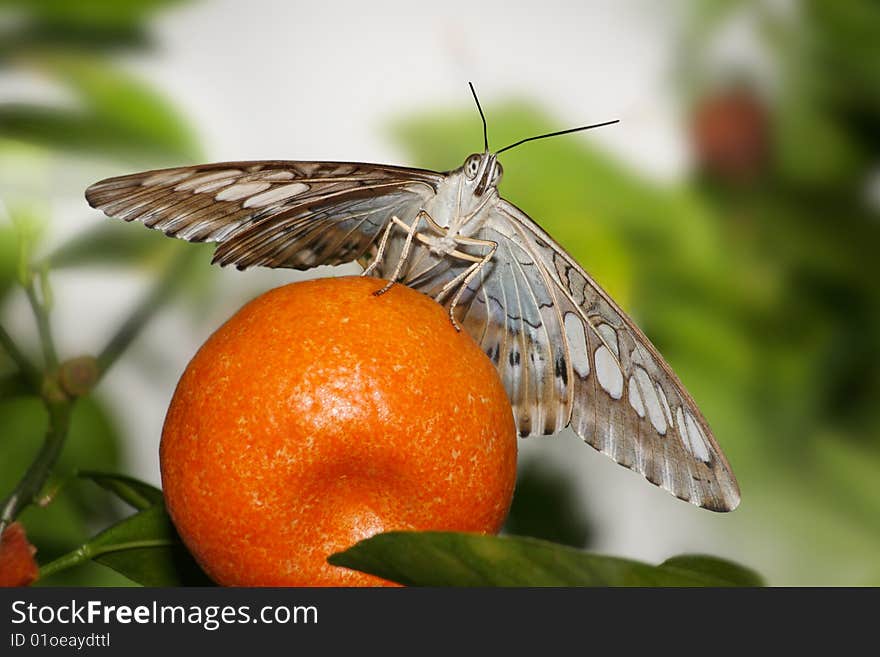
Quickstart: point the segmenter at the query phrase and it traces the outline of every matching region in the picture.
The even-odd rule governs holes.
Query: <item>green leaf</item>
[[[192,158],[185,144],[171,144],[169,138],[152,134],[142,126],[134,126],[123,116],[109,120],[105,117],[76,110],[57,109],[30,105],[8,105],[0,107],[0,135],[7,138],[34,144],[46,148],[55,148],[77,153],[116,157],[137,162],[154,160],[159,162]]]
[[[137,513],[108,528],[74,551],[44,566],[40,574],[44,576],[92,560],[109,567],[135,582],[147,586],[204,586],[212,584],[183,545],[163,505],[155,505]]]
[[[725,586],[757,586],[761,581],[757,575],[738,565],[711,557],[693,556],[677,557],[657,566],[626,559],[596,555],[541,540],[518,537],[501,537],[449,532],[387,532],[362,541],[343,552],[332,555],[328,560],[331,564],[355,569],[409,586],[653,586],[680,587]]]
[[[152,506],[164,504],[161,490],[151,485],[131,477],[117,474],[92,471],[83,471],[76,474],[78,477],[92,481],[101,487],[115,494],[122,500],[139,510],[144,510]]]
[[[93,558],[98,562],[145,586],[208,586],[213,584],[184,546],[163,506],[155,506],[138,513],[100,534],[94,541],[95,546],[101,553]],[[141,542],[150,546],[139,548],[131,547]]]
[[[122,222],[114,222],[108,221],[76,235],[64,243],[49,256],[48,261],[53,269],[71,267],[101,265],[119,265],[129,267],[139,265],[158,263],[177,247],[183,245],[168,239],[158,231],[142,230]]]
[[[182,4],[182,0],[78,0],[74,2],[67,0],[1,0],[0,12],[7,10],[14,20],[0,21],[0,64],[13,63],[20,54],[40,50],[49,50],[73,52],[86,52],[117,51],[121,49],[145,48],[153,45],[149,28],[150,18],[160,10],[171,5]]]
[[[0,27],[0,67],[14,66],[21,54],[36,51],[55,50],[117,55],[121,50],[144,50],[153,44],[147,29],[140,25],[67,25],[60,23],[34,21],[28,24]]]
[[[89,153],[173,162],[190,161],[198,157],[199,151],[188,127],[169,103],[146,84],[124,71],[97,57],[80,54],[51,54],[43,52],[23,55],[19,58],[22,64],[37,70],[72,91],[79,104],[73,109],[17,104],[0,105],[0,135],[48,146]]]
[[[62,57],[40,57],[37,63],[73,90],[92,111],[110,127],[126,131],[132,136],[163,150],[168,156],[190,159],[198,156],[198,150],[187,126],[170,104],[149,86],[127,73],[98,58],[85,56],[74,57],[69,55]]]
[[[665,560],[660,567],[668,571],[681,571],[689,575],[702,573],[709,577],[727,582],[720,586],[763,586],[763,580],[756,572],[739,564],[708,555],[681,555]]]
[[[25,26],[32,25],[43,27],[65,28],[69,30],[82,31],[88,30],[93,33],[116,32],[140,27],[157,11],[176,4],[182,4],[182,0],[78,0],[74,2],[67,0],[4,0],[1,5],[16,10],[16,15]]]

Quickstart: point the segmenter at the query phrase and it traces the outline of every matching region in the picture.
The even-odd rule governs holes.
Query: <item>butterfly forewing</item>
[[[125,221],[139,221],[168,235],[192,241],[219,242],[214,260],[222,265],[233,264],[242,269],[253,265],[307,269],[318,265],[348,263],[363,254],[378,237],[392,215],[413,216],[443,181],[444,175],[417,169],[365,164],[323,162],[265,161],[261,162],[233,162],[161,170],[113,178],[96,183],[85,192],[89,204]]]

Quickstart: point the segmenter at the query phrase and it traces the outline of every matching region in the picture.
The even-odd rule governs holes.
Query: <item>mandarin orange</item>
[[[444,309],[433,300],[400,284],[378,297],[371,294],[384,283],[372,278],[346,277],[301,282],[274,289],[248,303],[211,336],[188,365],[176,389],[164,425],[160,454],[166,505],[183,540],[206,572],[223,585],[378,585],[387,583],[369,575],[327,564],[326,557],[378,532],[390,530],[452,530],[491,533],[499,531],[511,503],[516,471],[516,433],[510,405],[495,368],[471,337],[454,329]]]

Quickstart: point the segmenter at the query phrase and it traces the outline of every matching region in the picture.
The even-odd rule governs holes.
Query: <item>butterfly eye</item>
[[[497,186],[501,179],[503,175],[503,169],[500,163],[495,162],[495,166],[492,181],[492,186]]]
[[[464,170],[469,179],[474,179],[479,171],[481,159],[480,154],[475,154],[468,157],[465,163]]]

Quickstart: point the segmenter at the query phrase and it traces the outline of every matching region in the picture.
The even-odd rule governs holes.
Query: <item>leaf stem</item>
[[[73,405],[71,401],[66,400],[61,402],[46,402],[49,415],[49,426],[43,446],[18,484],[0,506],[0,535],[25,507],[36,501],[42,488],[46,482],[62,448],[68,431]]]
[[[175,255],[160,278],[146,296],[117,331],[97,357],[99,380],[134,340],[149,320],[175,290],[175,284],[193,256],[193,251],[184,250]]]
[[[41,381],[41,376],[37,368],[18,347],[4,327],[0,324],[0,344],[16,365],[31,387],[36,391],[40,391]]]
[[[129,550],[156,547],[163,547],[172,546],[176,542],[166,539],[152,539],[148,540],[133,541],[102,546],[97,546],[85,544],[45,565],[40,568],[40,579],[44,578],[106,554]]]
[[[48,309],[45,302],[45,298],[42,303],[37,297],[36,289],[33,283],[33,277],[29,277],[25,289],[29,301],[37,323],[37,327],[44,356],[47,371],[54,372],[58,367],[59,362],[52,336]]]

